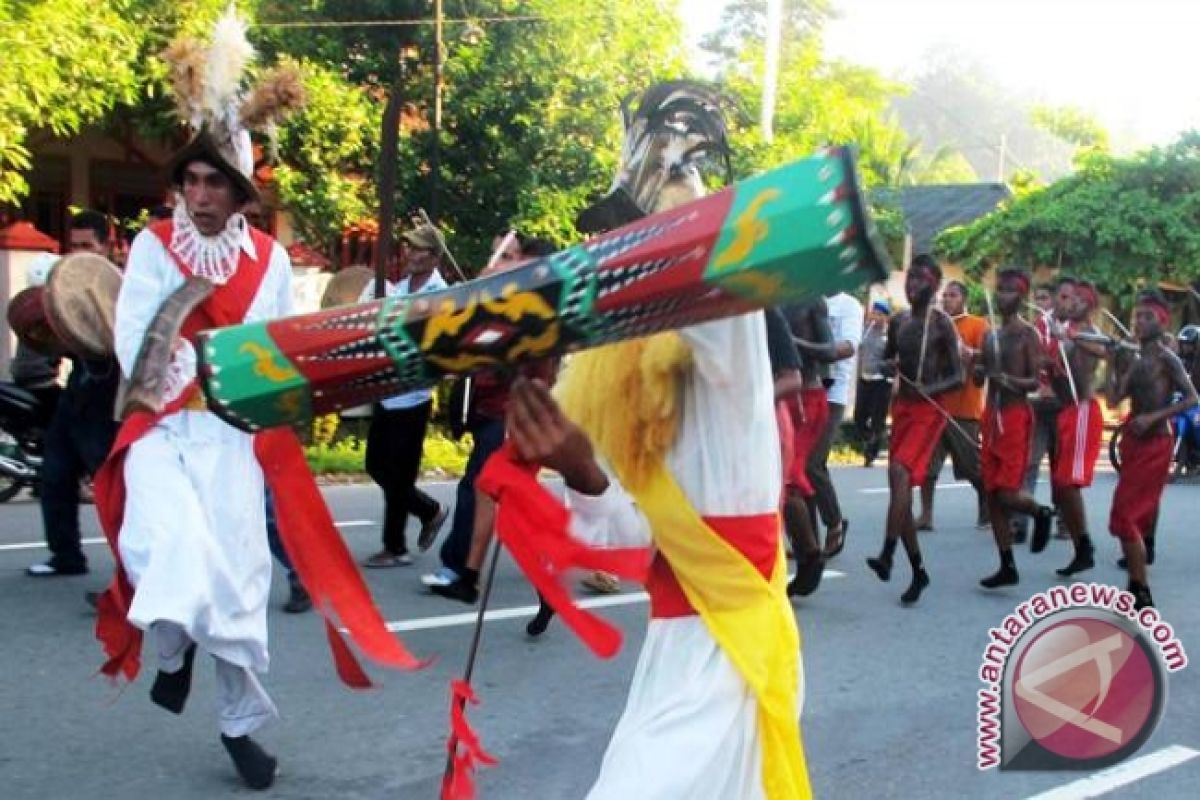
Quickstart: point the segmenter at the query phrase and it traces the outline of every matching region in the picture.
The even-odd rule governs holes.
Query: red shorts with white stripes
[[[1088,487],[1093,482],[1094,468],[1099,455],[1103,433],[1103,419],[1099,403],[1095,398],[1076,405],[1067,405],[1057,415],[1057,451],[1052,470],[1052,484],[1057,487]]]

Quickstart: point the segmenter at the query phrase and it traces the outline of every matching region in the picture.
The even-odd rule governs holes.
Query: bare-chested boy
[[[1164,345],[1163,333],[1169,325],[1169,308],[1160,292],[1153,290],[1140,294],[1135,309],[1134,334],[1140,345],[1140,355],[1120,357],[1127,352],[1116,348],[1110,349],[1108,399],[1111,406],[1129,397],[1132,411],[1124,423],[1120,445],[1121,471],[1113,498],[1109,524],[1110,532],[1120,540],[1129,573],[1129,590],[1135,597],[1137,610],[1153,605],[1148,580],[1147,557],[1143,539],[1151,530],[1170,471],[1174,442],[1169,423],[1170,418],[1200,402],[1196,390],[1180,358]],[[1175,391],[1183,397],[1177,402],[1170,402]]]
[[[912,570],[912,582],[900,599],[906,604],[915,603],[930,581],[922,561],[912,511],[912,488],[924,481],[932,453],[947,422],[947,414],[939,402],[939,396],[962,385],[963,377],[956,331],[952,321],[945,313],[933,307],[932,300],[942,278],[941,268],[930,255],[920,255],[913,259],[906,276],[904,289],[911,308],[890,320],[884,359],[890,371],[899,374],[899,388],[891,404],[892,430],[889,448],[889,480],[890,496],[885,539],[880,556],[867,559],[868,566],[885,582],[890,579],[897,540],[902,537]]]
[[[1103,434],[1103,418],[1099,402],[1095,396],[1095,375],[1098,361],[1106,356],[1105,346],[1081,338],[1100,334],[1092,319],[1099,300],[1095,285],[1087,281],[1077,281],[1073,288],[1067,325],[1059,326],[1054,332],[1061,345],[1051,372],[1051,385],[1062,404],[1057,419],[1057,447],[1051,473],[1053,499],[1074,546],[1074,555],[1070,564],[1056,571],[1060,576],[1067,577],[1094,567],[1094,547],[1087,530],[1087,520],[1081,489],[1091,486]],[[1045,548],[1046,540],[1035,537],[1031,544],[1032,552],[1039,552]]]
[[[1000,570],[979,582],[986,589],[1018,584],[1019,577],[1012,551],[1013,533],[1009,514],[1014,511],[1032,515],[1035,521],[1034,541],[1045,541],[1049,535],[1053,514],[1053,508],[1040,505],[1022,489],[1031,445],[1033,414],[1028,395],[1037,388],[1042,346],[1037,330],[1019,316],[1029,293],[1030,275],[1021,269],[1004,269],[997,276],[997,307],[1002,318],[999,330],[989,331],[983,344],[980,363],[975,368],[975,381],[981,385],[985,378],[989,387],[982,422],[982,475],[991,523],[1000,559]]]

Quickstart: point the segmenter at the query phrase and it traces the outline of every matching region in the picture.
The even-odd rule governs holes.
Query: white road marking
[[[1147,777],[1176,767],[1200,755],[1200,751],[1180,745],[1173,745],[1149,754],[1118,764],[1089,776],[1060,786],[1028,798],[1028,800],[1081,800],[1098,797]]]
[[[24,543],[17,543],[0,545],[0,551],[13,551],[22,550],[41,549],[46,547],[45,542],[26,542]],[[350,520],[352,521],[338,522],[334,524],[339,528],[347,528],[371,526],[378,524],[368,520]],[[102,537],[82,538],[81,545],[93,545],[106,543],[106,539]]]
[[[970,482],[956,482],[954,483],[940,483],[935,486],[936,489],[950,489],[971,488]],[[860,489],[859,492],[866,494],[885,494],[890,492],[889,487],[883,487],[879,488],[874,488]],[[914,486],[912,490],[916,491],[919,487]]]
[[[462,613],[388,622],[386,626],[390,632],[403,632],[461,626],[474,624],[478,615],[476,611]],[[649,598],[645,592],[631,592],[615,595],[585,598],[577,601],[577,605],[586,609],[614,607],[647,602]],[[484,615],[485,622],[530,617],[538,611],[539,605],[529,605],[519,607],[489,610]],[[845,577],[845,573],[835,570],[826,570],[823,577],[828,579]]]

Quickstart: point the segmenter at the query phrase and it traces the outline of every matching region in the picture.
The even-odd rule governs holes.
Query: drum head
[[[116,303],[122,280],[120,271],[108,260],[95,254],[80,253],[66,256],[53,268],[47,281],[45,303],[49,323],[70,352],[92,359],[104,359],[114,355],[113,331]]]
[[[321,308],[325,309],[359,303],[363,292],[375,277],[374,270],[364,266],[350,266],[339,271],[329,280],[321,300]]]

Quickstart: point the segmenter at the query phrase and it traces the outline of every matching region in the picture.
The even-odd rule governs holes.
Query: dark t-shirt
[[[793,341],[790,329],[781,311],[777,308],[769,308],[764,311],[766,323],[768,352],[773,374],[778,375],[784,371],[801,369],[801,358],[798,350]]]

